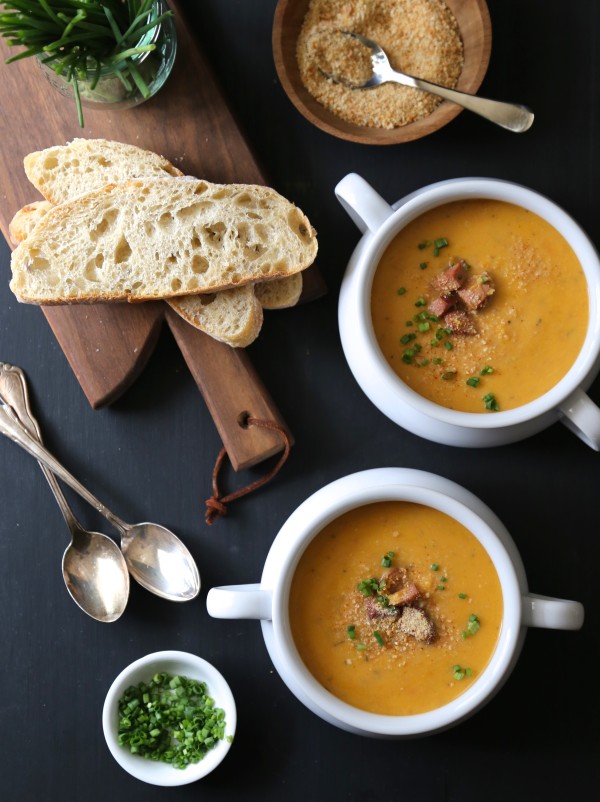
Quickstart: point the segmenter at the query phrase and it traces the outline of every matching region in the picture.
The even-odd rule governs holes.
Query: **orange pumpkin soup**
[[[303,661],[315,678],[334,695],[357,708],[384,715],[412,715],[436,709],[460,695],[477,679],[490,659],[499,635],[503,613],[502,593],[496,570],[479,541],[460,523],[433,508],[409,502],[390,501],[371,504],[352,510],[332,522],[313,539],[300,559],[292,583],[289,608],[293,638]]]
[[[371,300],[372,322],[381,351],[397,375],[417,393],[443,406],[465,412],[489,412],[512,409],[533,400],[550,390],[569,370],[582,347],[588,324],[588,295],[585,277],[576,255],[561,234],[535,213],[502,201],[475,199],[446,204],[429,211],[407,225],[386,249],[374,277]]]

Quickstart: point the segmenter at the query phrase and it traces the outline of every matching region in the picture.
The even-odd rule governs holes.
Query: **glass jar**
[[[156,94],[166,81],[172,69],[175,59],[177,47],[176,29],[173,16],[167,18],[145,33],[138,42],[137,47],[155,44],[155,49],[132,57],[131,60],[148,89],[149,94],[145,96],[134,80],[126,63],[121,71],[125,81],[109,66],[101,68],[99,77],[95,84],[95,63],[90,58],[89,69],[91,80],[78,80],[78,88],[82,105],[93,108],[116,109],[126,109],[138,105]],[[38,62],[47,80],[65,96],[74,97],[73,86],[65,75],[57,74],[50,64],[45,64],[38,57]],[[149,16],[149,22],[169,10],[166,0],[154,0]]]

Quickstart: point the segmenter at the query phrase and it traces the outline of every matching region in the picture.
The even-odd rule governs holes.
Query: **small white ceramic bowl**
[[[108,748],[119,765],[134,777],[150,784],[164,786],[177,786],[191,783],[207,775],[218,766],[225,757],[231,745],[231,740],[235,733],[237,718],[235,702],[228,684],[219,671],[204,659],[189,653],[178,651],[161,651],[144,656],[126,667],[113,682],[107,694],[103,710],[102,724]],[[156,672],[161,672],[188,677],[206,683],[209,694],[215,701],[215,705],[225,711],[226,735],[201,761],[182,770],[165,763],[153,761],[130,753],[128,748],[118,745],[118,701],[130,686],[149,681]]]

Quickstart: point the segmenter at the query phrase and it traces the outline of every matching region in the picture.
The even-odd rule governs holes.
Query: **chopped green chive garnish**
[[[481,376],[488,374],[490,374],[494,372],[494,370],[491,366],[487,365],[479,372]]]
[[[407,320],[405,323],[406,326],[411,326],[413,325],[413,321],[411,320]]]
[[[480,381],[479,377],[472,377],[468,379],[467,378],[466,383],[467,385],[474,388],[478,386]]]
[[[437,340],[442,340],[446,333],[445,329],[441,327],[439,327],[436,331],[435,336]]]
[[[375,639],[380,646],[384,646],[384,640],[379,631],[375,630],[373,633]]]
[[[371,578],[361,581],[357,586],[358,590],[365,596],[371,596],[378,592],[379,588],[379,584],[376,578]]]
[[[447,340],[444,343],[444,347],[449,351],[453,349],[453,345],[452,345],[451,341]]]
[[[439,565],[434,563],[435,564],[431,564],[430,569],[433,571],[438,571],[439,569]]]
[[[418,324],[418,328],[419,332],[425,332],[429,330],[430,328],[430,323],[428,322],[423,322]]]
[[[430,241],[425,241],[420,243],[419,242],[418,247],[421,251],[422,250],[426,248],[432,244],[432,242]]]
[[[428,264],[427,262],[421,262],[419,266],[421,270],[423,270],[427,268]]]
[[[473,636],[477,633],[480,628],[480,622],[477,615],[471,614],[469,617],[467,625],[466,630],[463,630],[462,635],[463,638],[467,638],[469,636]]]
[[[151,760],[164,762],[182,770],[189,764],[198,762],[221,740],[225,738],[225,712],[220,708],[215,707],[214,699],[209,696],[207,684],[194,679],[157,672],[148,683],[142,682],[128,688],[119,701],[118,742],[132,753]]]
[[[444,360],[438,357],[432,359],[433,364],[440,365],[444,364]]]
[[[409,333],[404,335],[400,338],[400,342],[404,344],[408,343],[416,338],[416,334],[412,333]]]
[[[426,301],[424,297],[422,296],[420,296],[415,303],[416,308],[417,307],[421,307],[426,305]]]
[[[434,241],[434,247],[433,254],[435,257],[439,256],[441,249],[448,246],[448,241],[444,238],[439,238]]]
[[[355,648],[360,651],[366,650],[367,648],[366,644],[358,643],[356,645],[355,643]]]
[[[441,378],[446,381],[449,381],[454,379],[456,375],[456,371],[449,371],[442,373]]]
[[[356,636],[355,629],[355,625],[349,625],[347,628],[347,632],[349,640],[354,640]]]
[[[493,411],[499,411],[500,408],[493,393],[487,393],[482,399],[485,405],[486,409]]]
[[[469,668],[463,668],[459,665],[454,665],[452,668],[454,680],[463,680],[467,676],[471,676],[473,671]]]
[[[382,556],[381,565],[384,567],[390,567],[392,563],[392,559],[394,555],[394,551],[391,551]]]
[[[461,599],[465,599],[467,598],[467,594],[463,593],[459,593],[458,596]]]
[[[443,585],[438,585],[436,589],[440,591],[441,591],[445,590],[445,586]]]
[[[423,359],[422,358],[421,363],[420,361],[421,366],[425,366],[429,364],[429,359],[425,359],[427,358]]]
[[[442,576],[440,581],[443,582],[447,582],[447,577],[443,576]]]
[[[480,628],[480,622],[477,615],[473,614],[469,616],[467,627],[467,632],[471,635],[475,635]]]
[[[407,291],[405,287],[399,287],[397,290],[397,294],[401,296],[405,294],[406,292]]]

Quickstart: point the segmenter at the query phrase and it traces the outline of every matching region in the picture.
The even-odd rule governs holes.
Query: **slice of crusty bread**
[[[155,153],[129,144],[100,139],[84,139],[78,138],[63,146],[56,146],[28,154],[24,160],[24,169],[29,180],[47,200],[54,204],[60,204],[71,200],[75,197],[110,184],[122,182],[139,176],[183,176],[182,172],[164,158]]]
[[[297,273],[284,278],[255,284],[254,289],[257,297],[263,308],[269,310],[290,308],[296,304],[301,296],[303,286],[302,273]],[[26,239],[39,221],[55,205],[47,201],[36,201],[25,206],[15,214],[9,225],[9,233],[12,242],[16,245]],[[210,313],[205,302],[196,296],[189,296],[189,301],[185,304],[186,312],[183,316],[196,327],[205,330],[200,321],[206,320]],[[248,292],[244,292],[241,297],[248,299],[250,305],[243,315],[246,320],[257,318],[253,314],[254,302],[250,303],[250,297]],[[239,299],[235,298],[235,292],[228,292],[227,297],[233,302],[238,313],[242,313]],[[202,309],[198,309],[196,314],[193,309],[193,303],[202,304]],[[215,332],[212,336],[218,336]]]
[[[263,318],[263,308],[256,296],[253,285],[249,284],[234,289],[224,290],[220,292],[166,299],[168,304],[185,320],[192,325],[219,340],[235,347],[246,347],[255,340],[262,326]]]
[[[48,201],[44,200],[42,201],[36,201],[26,205],[15,214],[9,225],[9,235],[12,242],[16,245],[26,239],[46,212],[53,208],[53,204]]]
[[[168,300],[173,309],[190,324],[216,339],[233,347],[246,347],[254,341],[260,332],[263,320],[263,307],[254,291],[255,286],[250,284],[217,293],[185,296]],[[54,205],[47,201],[38,201],[24,207],[16,213],[9,226],[9,231],[12,241],[17,245],[29,235],[37,223]],[[293,290],[297,277],[301,279],[301,274],[297,274],[284,279],[274,280],[263,284],[263,286],[274,286],[275,294],[283,303]],[[289,283],[289,292],[284,285]]]
[[[24,160],[25,172],[32,183],[48,201],[56,204],[69,201],[78,195],[112,184],[149,175],[160,175],[183,176],[182,172],[162,156],[136,146],[111,140],[76,138],[64,145],[55,146],[28,154]],[[258,285],[264,308],[270,309],[287,308],[297,303],[301,292],[302,277],[298,274],[277,281],[276,284]],[[25,238],[37,221],[50,207],[41,202],[27,206],[13,217],[11,237],[16,244]],[[206,309],[203,314],[192,316],[198,319],[206,318]],[[249,316],[252,310],[246,310]]]
[[[300,272],[282,279],[258,283],[254,285],[255,294],[262,307],[268,310],[289,308],[297,304],[303,289],[303,280],[302,273]]]
[[[252,282],[279,278],[299,272],[313,262],[317,251],[316,236],[306,216],[296,207],[272,189],[254,185],[218,185],[186,177],[136,179],[96,190],[62,204],[47,212],[26,240],[13,251],[11,288],[20,301],[35,303],[61,303],[123,300],[140,301],[222,290]]]

